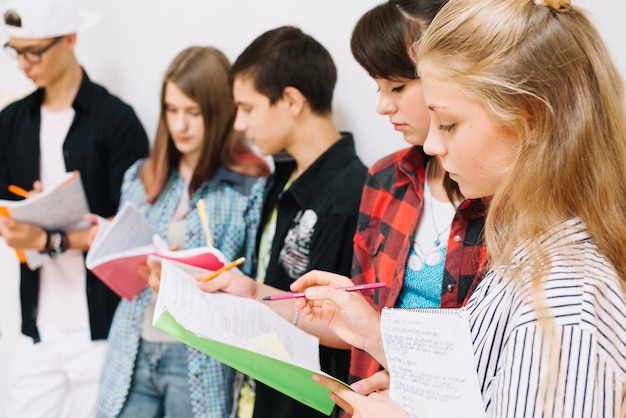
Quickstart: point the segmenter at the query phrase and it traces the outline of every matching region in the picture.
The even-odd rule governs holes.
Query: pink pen
[[[349,292],[356,291],[360,291],[378,288],[386,287],[386,283],[382,282],[377,283],[365,284],[338,288],[338,290],[343,290]],[[268,296],[263,298],[263,300],[272,301],[283,300],[287,299],[300,298],[305,297],[305,292],[297,292],[295,293],[290,293]]]

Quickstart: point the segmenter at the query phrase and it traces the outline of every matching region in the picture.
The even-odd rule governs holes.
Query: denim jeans
[[[142,339],[136,363],[130,391],[119,418],[182,418],[193,417],[190,395],[187,360],[187,346],[181,343],[156,343],[148,342]]]

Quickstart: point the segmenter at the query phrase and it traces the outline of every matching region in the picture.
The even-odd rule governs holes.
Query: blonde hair
[[[582,11],[565,0],[535,3],[531,0],[451,0],[439,13],[414,51],[420,70],[438,79],[454,82],[469,96],[485,106],[493,121],[516,133],[519,138],[516,162],[492,200],[485,228],[485,238],[492,267],[507,265],[515,246],[524,240],[530,240],[529,248],[539,248],[540,235],[562,220],[576,216],[582,220],[601,251],[614,266],[622,282],[626,282],[626,189],[626,118],[623,80],[599,34]],[[546,253],[534,258],[534,281],[538,282],[548,270]]]
[[[519,137],[514,164],[492,199],[485,226],[485,239],[491,267],[507,269],[510,276],[517,280],[530,276],[533,290],[532,302],[548,338],[545,345],[554,360],[558,358],[560,345],[553,344],[555,327],[547,308],[542,282],[551,267],[548,255],[541,242],[549,228],[568,218],[577,217],[583,221],[594,241],[616,270],[624,291],[626,279],[626,117],[623,80],[599,34],[581,10],[571,5],[568,0],[451,0],[438,14],[413,51],[421,74],[455,84],[469,97],[484,105],[494,122],[515,133]],[[510,266],[514,248],[524,241],[530,253],[525,266]],[[546,370],[547,379],[542,380],[545,407],[547,402],[549,381],[557,377]]]

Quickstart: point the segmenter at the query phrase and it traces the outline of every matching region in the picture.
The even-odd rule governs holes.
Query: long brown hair
[[[216,48],[193,46],[181,51],[170,64],[162,80],[160,115],[154,144],[150,156],[142,168],[140,174],[149,202],[154,202],[163,189],[170,170],[177,168],[182,154],[177,150],[169,132],[166,119],[165,98],[166,86],[168,82],[174,83],[184,94],[199,105],[203,116],[205,131],[205,135],[200,158],[190,181],[189,191],[192,195],[202,184],[213,176],[221,163],[234,171],[253,176],[269,176],[269,168],[263,159],[250,148],[245,138],[233,130],[235,114],[229,77],[230,62],[224,54]]]

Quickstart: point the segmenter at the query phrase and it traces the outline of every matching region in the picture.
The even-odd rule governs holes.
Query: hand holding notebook
[[[91,224],[85,217],[89,210],[79,171],[67,172],[56,184],[38,193],[34,194],[12,184],[11,192],[27,198],[20,200],[0,200],[0,216],[9,217],[17,221],[37,225],[48,230],[55,230],[70,231],[82,229],[87,227]],[[32,249],[16,249],[20,262],[25,263],[33,270],[41,266],[45,261],[49,259],[48,255]]]
[[[162,238],[155,234],[153,229],[139,211],[132,204],[125,204],[111,222],[103,219],[98,219],[98,232],[87,255],[86,262],[87,267],[121,297],[130,300],[145,288],[148,284],[147,280],[139,273],[139,267],[146,264],[149,257],[159,261],[165,259],[192,266],[206,273],[217,270],[229,262],[220,251],[211,247],[202,247],[185,250],[175,251],[170,250]]]

